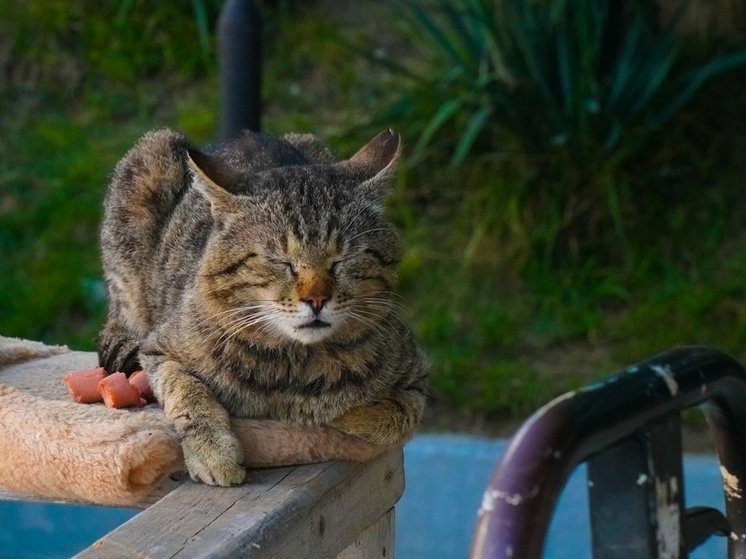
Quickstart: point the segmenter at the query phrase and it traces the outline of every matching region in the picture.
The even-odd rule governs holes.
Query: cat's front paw
[[[331,422],[331,426],[346,434],[361,438],[373,444],[384,446],[391,446],[400,442],[400,436],[397,429],[400,412],[389,400],[371,405],[354,407],[349,410]]]
[[[243,449],[234,434],[229,431],[212,431],[208,434],[204,433],[198,436],[188,435],[183,438],[182,444],[186,466],[192,479],[209,485],[226,486],[234,486],[245,482],[246,470],[241,464],[243,460]]]

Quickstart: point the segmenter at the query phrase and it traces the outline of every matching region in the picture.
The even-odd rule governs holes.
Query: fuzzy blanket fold
[[[101,404],[78,404],[71,401],[61,377],[64,373],[96,366],[96,354],[87,352],[71,352],[66,348],[0,336],[0,488],[52,498],[87,502],[105,505],[128,506],[142,500],[167,476],[185,469],[178,436],[156,404],[135,410],[110,409]],[[245,446],[248,467],[292,465],[332,460],[366,461],[384,450],[329,428],[296,428],[279,422],[233,419],[234,430]]]

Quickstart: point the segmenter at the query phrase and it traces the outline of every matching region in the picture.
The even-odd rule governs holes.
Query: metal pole
[[[262,28],[260,15],[253,0],[227,0],[221,12],[218,24],[220,101],[220,138],[225,139],[238,136],[243,129],[260,131],[261,103],[260,92],[261,88]]]

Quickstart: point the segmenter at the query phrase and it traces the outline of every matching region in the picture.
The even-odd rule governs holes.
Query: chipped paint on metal
[[[489,512],[492,512],[494,509],[496,498],[496,491],[488,490],[484,493],[482,501],[481,506],[478,512],[478,516],[481,516]]]
[[[663,379],[672,397],[678,395],[679,388],[678,384],[675,379],[670,368],[670,365],[664,364],[666,365],[650,365],[650,369],[654,371],[657,375]]]
[[[477,516],[481,516],[494,510],[497,501],[501,500],[510,505],[515,506],[519,505],[525,501],[538,495],[540,488],[538,484],[527,493],[523,494],[518,493],[512,494],[498,490],[489,489],[484,493],[481,505]]]
[[[661,479],[656,477],[655,483],[656,497],[657,521],[658,527],[657,531],[658,557],[662,559],[678,559],[680,555],[681,543],[680,509],[678,500],[679,490],[678,478],[674,477]]]
[[[729,472],[725,466],[721,465],[720,467],[720,471],[723,482],[723,487],[725,494],[728,499],[742,499],[742,489],[740,485],[740,481],[738,477]]]

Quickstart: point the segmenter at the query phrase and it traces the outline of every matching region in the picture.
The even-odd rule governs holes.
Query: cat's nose
[[[329,298],[325,295],[310,295],[300,300],[309,305],[315,315],[319,314],[326,303],[328,302]]]

